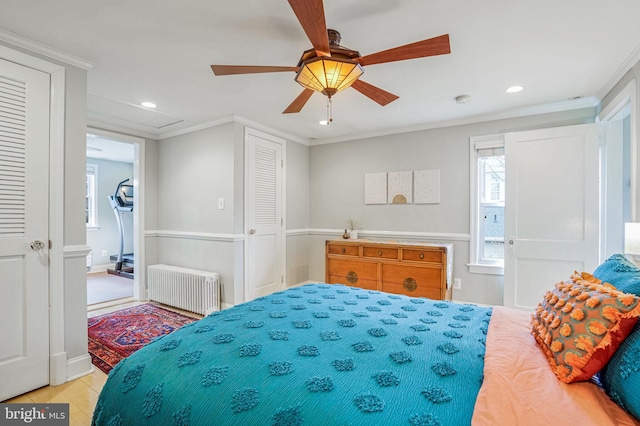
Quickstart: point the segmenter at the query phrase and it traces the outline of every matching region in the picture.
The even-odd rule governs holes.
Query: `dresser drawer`
[[[398,259],[398,248],[393,248],[379,247],[363,246],[363,257],[368,258],[391,259]]]
[[[355,279],[362,280],[362,279],[377,280],[378,276],[378,264],[373,262],[361,262],[350,260],[344,260],[331,258],[326,261],[328,262],[327,269],[327,275],[332,276],[339,276],[347,278],[352,276],[351,280]],[[348,284],[352,285],[356,282],[348,282]]]
[[[329,275],[328,284],[341,284],[358,287],[363,289],[372,290],[378,290],[377,284],[377,280],[363,279],[359,277],[356,278],[352,275],[348,277],[335,275]]]
[[[330,244],[329,244],[327,249],[329,254],[333,254],[353,256],[359,256],[359,246],[355,245]]]
[[[406,261],[427,262],[439,263],[443,263],[443,252],[440,250],[416,249],[402,249],[402,260]]]
[[[383,290],[386,283],[393,283],[404,288],[407,294],[413,295],[417,291],[429,288],[441,289],[442,277],[442,269],[438,267],[416,267],[392,264],[384,264],[382,267],[382,272]]]
[[[407,289],[402,283],[388,282],[383,282],[381,290],[385,292],[399,294],[404,294],[411,297],[423,297],[428,298],[434,300],[443,300],[442,291],[440,288],[426,287],[417,286],[412,290]]]

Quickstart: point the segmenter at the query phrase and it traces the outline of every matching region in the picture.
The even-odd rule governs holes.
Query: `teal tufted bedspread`
[[[486,333],[492,312],[489,308],[403,296],[337,285],[311,284],[280,292],[216,313],[157,340],[120,362],[111,372],[94,411],[93,425],[214,425],[469,425],[482,380]]]

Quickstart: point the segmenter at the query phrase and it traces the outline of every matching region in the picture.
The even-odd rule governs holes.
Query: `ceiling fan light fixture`
[[[303,63],[295,78],[296,82],[309,89],[320,92],[327,96],[331,97],[336,93],[350,86],[364,73],[364,69],[357,62],[331,57],[317,57]]]

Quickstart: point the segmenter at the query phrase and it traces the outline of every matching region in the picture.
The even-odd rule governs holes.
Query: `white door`
[[[269,294],[282,288],[284,280],[283,272],[284,268],[283,262],[284,236],[283,203],[283,152],[284,140],[272,136],[252,129],[247,129],[245,136],[247,181],[245,186],[247,195],[246,206],[246,259],[247,271],[245,293],[245,301]]]
[[[49,97],[50,75],[0,59],[0,401],[45,385],[49,384],[49,311],[48,250],[49,114]]]
[[[522,309],[534,309],[541,300],[543,294],[559,281],[568,279],[574,270],[592,272],[598,264],[599,258],[599,138],[597,125],[591,124],[505,134],[506,199],[505,204],[505,254],[504,305]]]

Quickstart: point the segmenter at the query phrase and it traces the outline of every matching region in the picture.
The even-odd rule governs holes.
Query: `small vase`
[[[345,229],[343,236],[344,239],[349,239],[350,237],[350,236],[349,232]]]
[[[358,239],[358,231],[356,230],[351,230],[349,234],[349,238],[352,239]]]

